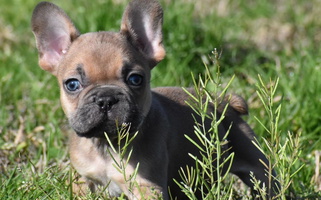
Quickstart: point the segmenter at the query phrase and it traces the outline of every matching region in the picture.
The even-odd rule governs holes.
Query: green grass
[[[321,176],[314,171],[321,166],[317,162],[321,149],[320,125],[321,97],[321,60],[320,56],[321,24],[319,8],[321,4],[318,0],[307,1],[301,0],[296,1],[286,0],[276,1],[262,0],[258,1],[252,0],[228,1],[193,0],[181,1],[162,1],[165,14],[164,23],[164,41],[167,52],[166,58],[153,71],[152,86],[167,86],[171,85],[192,86],[191,72],[196,75],[205,71],[203,62],[208,63],[208,55],[215,47],[221,54],[220,60],[222,83],[227,83],[234,74],[234,80],[229,87],[229,92],[237,93],[247,99],[250,109],[250,114],[247,119],[259,137],[259,141],[263,144],[263,138],[270,140],[270,136],[264,128],[255,118],[266,126],[270,125],[270,119],[258,95],[259,74],[268,88],[279,78],[279,83],[273,100],[275,107],[282,103],[278,124],[279,136],[284,142],[289,132],[294,136],[300,135],[301,154],[293,170],[305,165],[293,178],[293,182],[288,191],[292,197],[311,199],[321,198]],[[67,123],[59,103],[59,89],[54,77],[40,69],[37,63],[37,53],[30,25],[31,14],[36,2],[29,0],[1,1],[0,12],[0,187],[0,199],[73,199],[70,193],[69,178],[70,170],[67,149]],[[81,32],[104,30],[118,30],[125,3],[116,3],[111,0],[90,2],[84,0],[57,2],[71,17]],[[94,195],[88,199],[96,199]]]

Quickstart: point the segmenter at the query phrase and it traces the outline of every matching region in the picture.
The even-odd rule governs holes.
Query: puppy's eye
[[[74,79],[69,79],[65,82],[65,86],[68,91],[73,92],[77,91],[77,90],[81,89],[82,86],[81,85],[79,81],[80,80]]]
[[[133,74],[129,76],[127,80],[128,84],[132,86],[138,86],[142,85],[143,81],[143,76],[142,76],[138,74]]]

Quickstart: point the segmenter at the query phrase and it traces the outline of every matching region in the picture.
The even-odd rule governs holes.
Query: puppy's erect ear
[[[162,39],[162,33],[163,13],[162,9],[159,3],[155,0],[134,0],[130,2],[123,15],[121,27],[121,33],[126,35],[130,42],[150,60],[150,68],[154,67],[157,63],[163,59],[165,55],[165,50],[163,46]]]
[[[40,2],[36,7],[33,12],[32,21],[32,30],[35,36],[38,50],[39,54],[39,65],[45,70],[50,72],[55,75],[56,75],[59,63],[64,55],[68,50],[69,47],[73,40],[79,36],[79,33],[69,18],[60,8],[53,4],[48,2]]]

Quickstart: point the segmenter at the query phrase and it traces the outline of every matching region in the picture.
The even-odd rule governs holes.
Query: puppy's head
[[[151,99],[150,84],[150,70],[165,57],[165,52],[162,42],[162,9],[157,1],[149,0],[134,0],[128,6],[123,15],[120,32],[100,32],[80,34],[66,14],[58,7],[52,3],[42,2],[37,5],[32,15],[32,29],[35,36],[39,55],[39,64],[44,70],[48,71],[57,77],[60,86],[62,107],[72,127],[78,135],[88,137],[104,137],[104,133],[115,134],[117,129],[117,124],[130,123],[133,131],[137,130],[150,109]]]

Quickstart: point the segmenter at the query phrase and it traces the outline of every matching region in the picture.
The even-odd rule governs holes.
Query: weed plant
[[[225,113],[228,106],[227,104],[219,117],[216,111],[222,100],[225,98],[226,92],[233,79],[233,77],[223,89],[222,87],[218,52],[214,49],[212,58],[213,66],[210,68],[205,65],[206,71],[204,76],[200,75],[198,83],[193,76],[195,95],[186,91],[193,100],[187,102],[197,115],[201,118],[200,122],[195,121],[194,132],[198,138],[198,142],[186,136],[189,141],[196,145],[201,153],[201,157],[197,157],[191,154],[190,156],[195,160],[195,167],[187,166],[186,169],[182,168],[180,172],[183,182],[176,182],[187,196],[191,199],[197,199],[195,193],[200,192],[203,199],[228,199],[232,197],[232,190],[233,178],[227,183],[226,179],[231,178],[227,175],[230,170],[234,155],[233,153],[229,155],[225,156],[226,152],[224,150],[223,146],[226,145],[229,129],[223,138],[219,138],[219,126],[224,118]],[[209,119],[211,120],[211,128],[207,130],[205,121]],[[214,111],[210,113],[208,112],[210,103],[214,106]],[[216,154],[216,158],[212,156]]]

